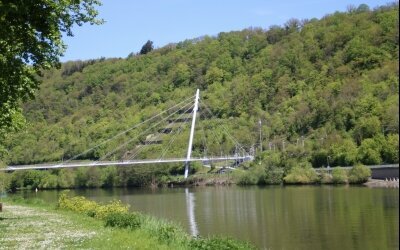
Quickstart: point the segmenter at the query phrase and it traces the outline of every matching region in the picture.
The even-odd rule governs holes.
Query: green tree
[[[329,150],[329,154],[332,158],[331,166],[350,166],[354,164],[356,160],[357,152],[357,148],[355,143],[350,139],[346,139],[336,144],[333,144]]]
[[[142,46],[142,47],[140,51],[140,54],[146,54],[150,52],[154,49],[153,44],[153,42],[149,40]]]
[[[369,165],[380,164],[382,161],[381,154],[380,156],[381,147],[374,139],[370,138],[363,140],[358,150],[357,159],[363,163]]]
[[[86,186],[89,187],[93,188],[94,187],[98,187],[102,186],[101,172],[100,172],[99,168],[95,167],[92,167],[87,170],[86,175],[87,175]]]
[[[189,85],[191,78],[191,71],[188,65],[184,63],[181,63],[176,66],[176,68],[175,73],[173,77],[173,81],[176,87],[187,86]]]
[[[41,180],[40,185],[39,183],[39,188],[48,189],[52,189],[57,188],[57,184],[58,184],[57,180],[57,176],[49,173],[47,172],[43,177]]]
[[[214,66],[209,68],[205,76],[205,77],[207,84],[212,84],[215,82],[222,83],[224,78],[224,70],[220,69],[217,67]]]
[[[370,11],[370,9],[368,5],[366,4],[360,4],[357,9],[356,11],[359,12],[366,12]]]
[[[371,69],[379,64],[386,55],[383,51],[378,48],[374,46],[369,45],[369,42],[362,38],[357,36],[349,42],[345,51],[344,59],[345,63],[348,63],[353,66],[354,69]]]
[[[83,187],[81,188],[87,187],[89,178],[88,179],[89,175],[87,174],[89,169],[84,167],[80,167],[75,170],[76,174],[75,176],[74,183],[75,187]]]
[[[101,169],[101,176],[102,182],[103,187],[112,187],[115,185],[117,172],[117,168],[114,166],[110,166]]]
[[[18,106],[20,101],[25,101],[33,96],[40,83],[37,74],[41,75],[41,71],[59,65],[59,58],[63,53],[66,47],[62,40],[63,33],[72,37],[72,28],[74,24],[81,25],[87,22],[94,24],[98,24],[102,21],[95,18],[98,13],[94,8],[101,3],[97,0],[69,0],[63,1],[39,0],[37,1],[2,1],[0,5],[0,121],[0,128],[8,127],[12,127],[15,114],[20,112]]]
[[[34,188],[39,187],[39,186],[44,174],[44,172],[37,170],[28,170],[23,173],[23,186],[26,187]]]
[[[73,170],[71,169],[64,168],[59,171],[57,179],[57,186],[60,188],[70,188],[74,187],[74,181],[75,175]]]
[[[370,138],[380,133],[381,131],[381,124],[377,116],[373,116],[371,117],[366,118],[364,117],[360,118],[354,129],[354,137],[357,141],[359,143],[365,139]]]
[[[399,135],[397,134],[389,134],[387,137],[386,142],[383,146],[382,154],[383,156],[384,162],[389,163],[398,163],[399,161]]]

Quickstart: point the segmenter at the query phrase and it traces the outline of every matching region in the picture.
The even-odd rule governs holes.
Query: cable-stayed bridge
[[[14,171],[16,170],[39,169],[50,169],[83,167],[106,166],[129,166],[143,164],[152,164],[185,163],[185,168],[184,177],[188,178],[190,162],[200,162],[205,165],[217,162],[226,162],[225,168],[233,168],[243,162],[253,160],[253,150],[247,151],[228,131],[224,124],[220,125],[224,140],[229,141],[234,149],[230,153],[220,154],[216,156],[208,155],[208,150],[207,141],[203,127],[201,127],[202,135],[201,155],[193,156],[193,142],[195,133],[196,121],[199,115],[199,109],[206,111],[213,117],[213,113],[200,99],[200,91],[197,89],[196,94],[145,120],[82,152],[65,161],[53,163],[45,163],[29,165],[21,165],[7,166],[4,170]],[[189,123],[191,124],[188,139],[187,149],[185,157],[172,157],[170,152],[172,147],[182,144],[182,137],[184,134],[185,128]],[[88,160],[81,161],[90,153],[112,143],[111,150],[105,153],[98,159],[92,161]],[[208,137],[214,139],[222,136],[210,128],[211,135]],[[149,157],[145,157],[150,151],[146,150],[149,146],[153,146]],[[218,141],[213,144],[219,144]]]

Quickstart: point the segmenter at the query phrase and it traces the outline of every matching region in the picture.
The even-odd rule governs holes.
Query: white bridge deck
[[[125,166],[143,164],[173,163],[188,162],[194,162],[198,161],[205,162],[221,161],[230,160],[234,160],[249,161],[253,160],[253,156],[249,155],[244,156],[226,156],[218,157],[192,158],[188,159],[184,158],[157,159],[147,160],[138,160],[116,161],[96,161],[74,162],[70,162],[50,164],[38,164],[28,165],[8,166],[5,168],[0,170],[7,171],[21,170],[36,169],[47,169],[70,168],[82,167],[99,166]]]

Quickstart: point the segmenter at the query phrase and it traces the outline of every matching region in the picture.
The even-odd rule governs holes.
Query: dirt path
[[[0,213],[0,249],[60,249],[71,248],[71,246],[79,246],[79,243],[94,236],[96,232],[85,229],[60,214],[40,208],[32,208],[16,205],[9,205],[3,204],[3,212]]]

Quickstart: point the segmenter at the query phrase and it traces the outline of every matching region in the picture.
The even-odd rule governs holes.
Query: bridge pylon
[[[192,146],[194,133],[196,119],[198,107],[199,95],[199,89],[197,89],[196,93],[194,106],[193,110],[193,114],[191,128],[188,146],[187,155],[186,159],[185,166],[184,178],[187,179],[189,171],[191,154],[192,150]]]

